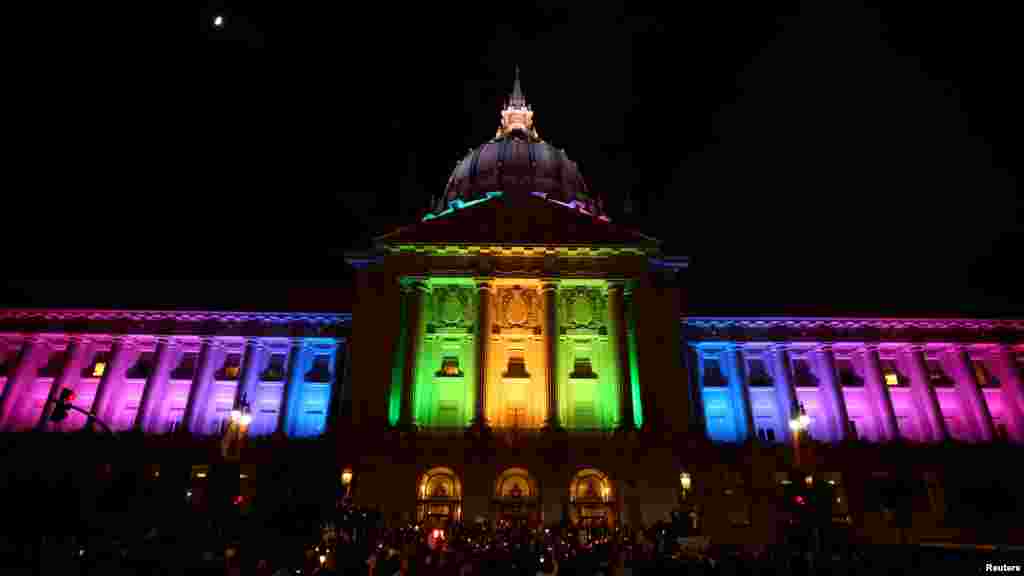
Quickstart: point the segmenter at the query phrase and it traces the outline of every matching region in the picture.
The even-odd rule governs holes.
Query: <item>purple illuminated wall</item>
[[[0,387],[0,430],[9,431],[45,430],[70,432],[85,427],[85,416],[73,411],[63,423],[48,422],[43,412],[60,389],[69,388],[76,392],[75,406],[95,413],[115,431],[138,429],[148,434],[160,434],[184,428],[193,436],[218,435],[244,390],[254,417],[250,435],[259,436],[281,431],[292,437],[316,436],[324,432],[335,379],[337,353],[345,344],[344,338],[313,336],[207,336],[136,334],[69,333],[48,331],[53,319],[34,334],[3,330],[3,321],[55,317],[61,320],[96,318],[98,322],[123,313],[136,323],[149,321],[195,323],[223,323],[225,333],[238,332],[239,325],[257,326],[264,334],[300,332],[304,324],[317,323],[316,331],[323,332],[323,327],[348,323],[349,315],[324,315],[184,313],[178,316],[172,313],[82,311],[7,311],[0,311]],[[243,359],[237,371],[223,371],[228,357]]]
[[[788,421],[795,407],[784,406],[791,392],[797,405],[802,404],[811,420],[810,434],[817,441],[836,442],[856,435],[861,442],[885,442],[896,436],[907,442],[934,442],[946,439],[973,443],[986,441],[986,428],[993,431],[990,437],[1024,444],[1024,393],[1016,357],[1024,351],[1024,344],[1008,345],[1000,342],[1009,330],[1018,335],[1017,342],[1024,342],[1024,321],[863,320],[772,318],[689,318],[684,321],[684,344],[695,351],[691,373],[701,394],[707,436],[718,442],[743,442],[772,427],[777,442],[789,441]],[[738,355],[743,366],[761,360],[773,366],[768,378],[761,376],[752,383],[750,373],[730,370],[738,362],[729,355]],[[857,331],[891,334],[892,340],[857,340]],[[753,429],[745,434],[744,413],[752,413]],[[743,339],[722,340],[722,333],[743,334]],[[978,376],[974,364],[981,364],[991,376]],[[985,330],[1002,334],[985,341]],[[785,361],[773,361],[773,354],[784,354]],[[929,334],[936,336],[934,341],[921,343]],[[819,342],[809,338],[820,334]]]

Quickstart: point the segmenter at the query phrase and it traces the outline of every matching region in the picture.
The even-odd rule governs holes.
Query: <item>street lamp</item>
[[[250,413],[250,406],[246,399],[246,395],[243,393],[233,409],[230,415],[232,423],[237,424],[244,429],[251,423],[252,417]]]
[[[799,433],[808,429],[810,423],[810,419],[806,412],[804,405],[800,402],[798,414],[791,419],[789,423],[791,430],[798,435]]]
[[[800,464],[800,449],[799,442],[801,433],[807,430],[810,423],[810,419],[806,412],[804,405],[800,403],[798,412],[789,422],[790,429],[793,431],[794,439],[794,456],[795,464],[798,468]]]
[[[691,489],[692,485],[692,478],[690,474],[686,472],[680,474],[681,491],[683,500],[687,499]]]

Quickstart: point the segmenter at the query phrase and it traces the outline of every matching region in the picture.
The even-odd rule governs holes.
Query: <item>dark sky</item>
[[[228,2],[199,4],[195,49],[150,62],[127,50],[121,72],[112,71],[77,100],[76,160],[51,170],[68,179],[57,210],[46,196],[22,198],[40,211],[61,212],[40,228],[34,219],[10,222],[33,240],[23,249],[7,247],[14,260],[7,276],[52,279],[9,282],[0,305],[228,308],[347,308],[331,296],[350,281],[341,254],[367,238],[407,223],[442,189],[457,159],[492,136],[517,63],[542,138],[566,150],[618,220],[664,240],[668,251],[691,256],[690,307],[703,313],[1024,316],[1017,275],[1024,233],[1017,189],[1020,123],[1014,18],[978,7],[864,5],[839,1],[780,4],[762,8],[720,3],[674,12],[637,14],[632,7],[596,2],[587,10],[509,3],[479,3],[439,9],[436,5],[326,8],[303,2]],[[211,27],[218,12],[227,18],[223,31]],[[634,210],[622,214],[627,191]]]

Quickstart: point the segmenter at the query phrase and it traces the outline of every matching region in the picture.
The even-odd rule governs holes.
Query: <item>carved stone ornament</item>
[[[470,287],[460,286],[440,286],[434,288],[431,294],[431,324],[436,329],[455,329],[462,328],[472,325],[475,320],[474,309],[474,292]]]
[[[562,290],[561,313],[562,326],[571,329],[592,329],[597,330],[604,326],[605,321],[606,297],[603,292],[595,289],[582,287]]]
[[[504,328],[523,328],[538,327],[539,325],[541,299],[536,290],[523,288],[518,286],[500,288],[495,299],[496,313],[495,318],[496,324]]]

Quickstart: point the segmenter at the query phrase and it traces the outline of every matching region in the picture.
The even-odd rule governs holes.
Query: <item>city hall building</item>
[[[458,162],[445,189],[422,220],[377,238],[373,249],[346,258],[356,271],[350,311],[300,313],[160,312],[105,310],[0,310],[0,423],[10,447],[25,437],[81,431],[87,419],[77,412],[58,424],[48,419],[55,397],[65,388],[76,391],[76,403],[139,447],[130,457],[111,451],[96,458],[156,476],[166,460],[191,459],[191,482],[199,485],[217,462],[239,462],[243,491],[258,502],[261,471],[275,461],[302,470],[310,453],[332,461],[333,473],[356,504],[379,506],[386,520],[441,525],[485,519],[519,525],[640,526],[681,511],[694,531],[723,543],[783,542],[792,513],[785,492],[793,483],[826,483],[832,487],[830,520],[861,542],[1022,540],[983,510],[1019,510],[1019,487],[1009,484],[1000,467],[1018,457],[1024,438],[1024,320],[692,317],[685,308],[684,257],[661,253],[657,240],[609,221],[600,196],[591,191],[574,162],[539,135],[517,79],[496,135]],[[249,411],[244,437],[225,449],[233,409]],[[904,486],[898,503],[884,496],[892,485]]]

